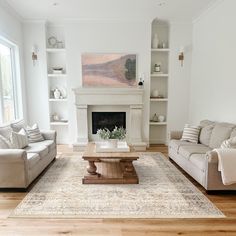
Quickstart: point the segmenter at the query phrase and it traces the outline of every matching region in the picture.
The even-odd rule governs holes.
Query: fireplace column
[[[137,151],[145,151],[146,149],[147,144],[142,141],[142,105],[131,105],[130,108],[130,120],[129,141],[131,145]]]
[[[77,142],[74,146],[74,151],[80,151],[85,149],[83,148],[87,145],[88,141],[88,105],[76,105],[77,111]]]

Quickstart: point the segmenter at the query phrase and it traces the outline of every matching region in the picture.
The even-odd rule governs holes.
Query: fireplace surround
[[[142,135],[142,127],[143,105],[143,89],[133,88],[114,88],[110,89],[98,88],[77,88],[73,89],[75,96],[76,115],[77,121],[77,139],[72,148],[76,151],[80,151],[84,149],[89,141],[95,141],[94,135],[90,135],[90,132],[93,133],[92,130],[92,112],[126,112],[126,118],[127,140],[129,145],[133,146],[134,150],[146,150],[147,143],[143,142]]]

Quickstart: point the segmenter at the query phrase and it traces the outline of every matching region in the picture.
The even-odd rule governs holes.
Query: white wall
[[[4,1],[0,0],[0,36],[8,40],[17,45],[19,50],[20,70],[21,83],[21,87],[19,92],[21,92],[22,98],[23,117],[27,120],[27,104],[26,99],[27,101],[25,86],[24,72],[23,63],[23,42],[22,25],[20,19],[16,16],[14,12],[13,12],[5,6]]]
[[[141,73],[145,73],[148,78],[150,71],[150,57],[151,25],[149,21],[115,20],[79,20],[77,21],[67,21],[65,28],[66,37],[67,57],[68,83],[69,97],[69,119],[70,123],[69,127],[70,137],[70,142],[72,143],[76,141],[76,118],[74,100],[74,95],[70,89],[78,87],[82,86],[81,65],[81,53],[87,52],[110,53],[133,53],[137,54],[138,60],[138,75]],[[146,141],[148,140],[149,130],[148,122],[149,118],[149,107],[148,103],[149,95],[149,79],[146,79],[145,84],[145,93],[143,125],[144,127],[143,134]]]
[[[184,124],[188,123],[189,117],[189,102],[190,96],[189,92],[190,86],[191,68],[192,48],[192,23],[176,23],[172,22],[170,26],[170,58],[169,60],[170,64],[169,68],[170,72],[169,83],[169,92],[168,115],[168,130],[183,130]],[[179,59],[178,61],[179,50],[182,45],[185,49],[184,56],[184,64],[182,68]]]
[[[194,23],[193,32],[193,43],[194,47],[193,54],[193,62],[191,84],[190,118],[192,123],[196,123],[203,119],[209,119],[219,121],[236,122],[236,111],[235,107],[236,95],[236,74],[235,70],[236,40],[236,27],[235,29],[236,16],[235,12],[236,6],[236,0],[224,0],[219,2],[216,6],[203,15]]]
[[[28,113],[28,123],[31,124],[38,123],[41,129],[49,129],[49,115],[48,94],[47,73],[46,50],[46,39],[45,22],[25,22],[23,26],[24,38],[24,61],[25,67],[26,85],[28,101],[28,105],[27,109]],[[38,61],[35,66],[33,66],[32,59],[32,49],[33,45],[36,45],[38,49]]]

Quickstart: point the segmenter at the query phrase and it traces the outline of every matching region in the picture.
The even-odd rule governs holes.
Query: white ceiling
[[[191,20],[199,15],[206,8],[218,0],[5,0],[4,2],[14,9],[14,11],[24,19],[40,19],[55,20],[81,18],[116,18],[123,19],[121,18],[146,19],[151,19],[158,18],[172,20]],[[56,3],[56,7],[52,5]],[[164,5],[159,5],[164,2]]]

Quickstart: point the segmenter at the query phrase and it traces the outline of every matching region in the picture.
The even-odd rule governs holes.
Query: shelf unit
[[[68,144],[68,121],[65,122],[65,120],[68,120],[68,112],[67,95],[68,91],[67,90],[66,57],[65,36],[64,31],[64,27],[60,25],[61,26],[48,25],[46,29],[46,41],[47,49],[46,47],[47,59],[47,71],[48,83],[49,105],[49,114],[50,124],[50,128],[57,131],[57,143],[62,144]],[[49,45],[48,38],[54,36],[58,40],[63,42],[63,48],[55,48]],[[60,90],[63,98],[55,99],[53,92],[56,88]],[[63,67],[63,73],[59,74],[53,73],[52,67]],[[62,121],[53,121],[53,117],[56,113]]]
[[[151,54],[150,77],[150,105],[149,140],[149,144],[166,144],[167,140],[167,136],[168,116],[167,112],[168,110],[168,89],[169,67],[169,53],[170,51],[168,43],[169,41],[169,27],[167,23],[158,20],[154,20],[152,24],[152,37],[157,34],[159,41],[159,46],[157,49],[151,48]],[[165,115],[165,122],[155,122],[151,121],[154,115],[154,114],[161,115]],[[158,90],[159,94],[163,96],[163,98],[155,98],[151,97],[153,90]],[[161,73],[154,73],[154,65],[160,63],[161,65]],[[159,48],[164,41],[167,48]]]

